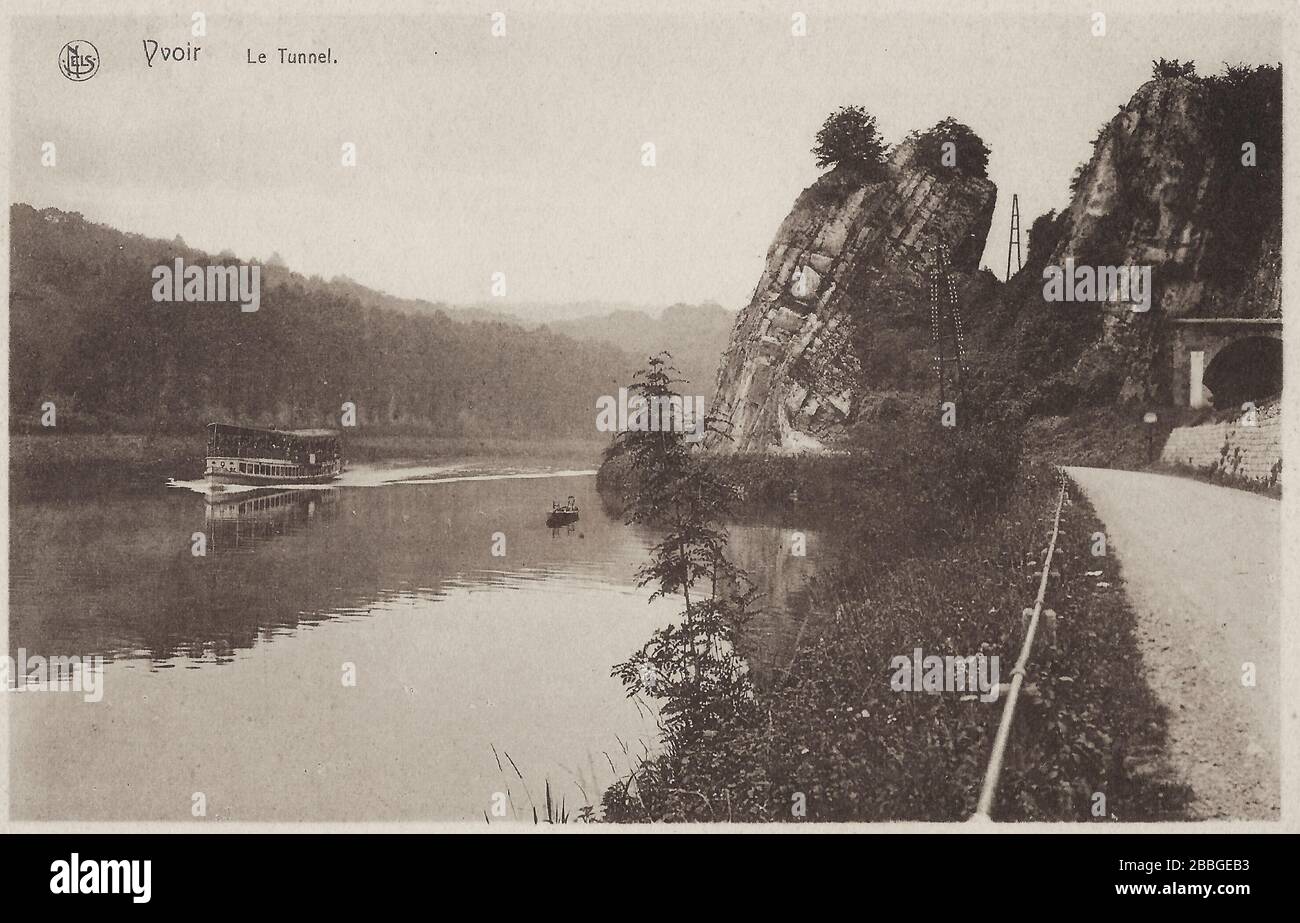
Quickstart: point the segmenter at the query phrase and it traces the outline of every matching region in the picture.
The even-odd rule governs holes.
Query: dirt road
[[[1074,467],[1065,469],[1092,504],[1105,527],[1109,554],[1117,557],[1138,624],[1138,637],[1150,686],[1169,709],[1169,758],[1196,795],[1191,810],[1202,819],[1277,819],[1279,808],[1279,667],[1281,591],[1281,503],[1270,498],[1174,476],[1114,470]],[[1255,685],[1242,682],[1254,664]]]

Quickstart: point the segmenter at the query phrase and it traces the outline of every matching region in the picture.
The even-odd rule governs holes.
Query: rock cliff
[[[1059,266],[1067,259],[1094,266],[1151,267],[1151,310],[1135,314],[1128,305],[1099,303],[1087,307],[1103,314],[1098,337],[1081,345],[1073,371],[1078,387],[1094,402],[1131,399],[1168,402],[1170,335],[1167,320],[1184,317],[1253,318],[1281,316],[1281,72],[1263,67],[1255,71],[1208,78],[1190,76],[1156,77],[1142,86],[1096,136],[1092,158],[1079,170],[1070,207],[1056,219],[1058,241],[1047,262]],[[1041,292],[1030,288],[1019,303],[1020,313],[1044,310]]]
[[[1281,315],[1279,263],[1281,239],[1280,185],[1264,189],[1280,164],[1281,138],[1254,118],[1248,125],[1224,126],[1222,108],[1231,102],[1220,98],[1215,82],[1181,77],[1148,81],[1099,132],[1091,160],[1082,168],[1068,212],[1069,233],[1058,246],[1053,260],[1106,258],[1112,264],[1151,265],[1161,274],[1154,305],[1167,316],[1260,317]],[[1253,166],[1242,163],[1246,142],[1255,146]]]
[[[736,320],[718,377],[717,403],[731,409],[732,439],[711,441],[715,451],[816,451],[832,444],[888,394],[931,394],[930,345],[925,334],[927,247],[940,242],[950,247],[976,377],[1035,416],[1064,416],[1085,405],[1174,403],[1178,390],[1175,319],[1281,317],[1281,67],[1238,67],[1208,78],[1162,60],[1152,78],[1102,127],[1072,183],[1069,205],[1033,221],[1025,268],[1005,283],[976,270],[989,228],[996,190],[989,180],[918,161],[916,138],[895,147],[880,178],[868,183],[837,167],[804,191],[779,229],[752,299]],[[1043,272],[1069,260],[1076,266],[1149,268],[1150,310],[1136,313],[1128,303],[1047,300]]]
[[[860,361],[853,346],[854,325],[871,310],[873,293],[901,287],[922,298],[928,247],[941,243],[949,247],[954,270],[968,272],[976,270],[990,224],[997,190],[991,181],[952,170],[933,171],[919,164],[914,139],[894,148],[878,178],[867,181],[841,165],[803,191],[777,233],[751,301],[738,315],[719,374],[716,402],[731,412],[731,438],[710,443],[718,451],[817,451],[842,434],[855,415],[861,394]]]

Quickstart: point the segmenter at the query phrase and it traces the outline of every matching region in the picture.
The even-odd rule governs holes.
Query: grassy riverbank
[[[714,736],[689,744],[673,743],[604,797],[605,817],[614,821],[961,821],[973,812],[1002,706],[957,693],[898,692],[891,689],[891,658],[914,653],[968,656],[980,653],[999,658],[1001,681],[1007,683],[1022,641],[1021,610],[1033,604],[1059,486],[1052,468],[1037,463],[1018,473],[1004,503],[970,527],[958,527],[863,460],[840,459],[782,468],[783,461],[722,463],[771,465],[774,482],[808,496],[833,486],[819,466],[840,467],[839,506],[854,536],[824,562],[801,645],[781,683],[756,690],[756,720],[723,728]],[[1182,819],[1188,793],[1172,779],[1161,759],[1166,718],[1144,681],[1134,634],[1135,624],[1112,560],[1091,555],[1091,535],[1102,528],[1081,496],[1072,491],[1065,506],[1046,604],[1059,614],[1054,647],[1040,635],[1016,719],[994,816],[1001,820],[1092,821]]]

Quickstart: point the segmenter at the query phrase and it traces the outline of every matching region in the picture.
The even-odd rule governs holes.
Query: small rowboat
[[[547,517],[547,525],[552,528],[566,525],[579,520],[579,510],[574,496],[569,496],[565,504],[561,506],[558,501],[553,501],[552,508]]]

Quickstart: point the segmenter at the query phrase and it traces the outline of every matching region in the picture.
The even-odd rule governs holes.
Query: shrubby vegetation
[[[1039,271],[1036,275],[1041,279],[1041,270],[1049,261],[1056,248],[1068,235],[1069,228],[1068,213],[1059,214],[1054,209],[1034,219],[1030,226],[1025,265],[1034,265]]]
[[[859,106],[844,106],[829,115],[818,132],[813,150],[818,167],[844,166],[856,174],[870,178],[877,176],[887,154],[887,147],[877,127],[875,117]],[[907,140],[915,143],[917,161],[933,172],[940,174],[955,170],[969,176],[986,177],[989,151],[981,138],[967,125],[949,116],[925,132],[913,132]],[[945,163],[945,156],[952,153],[952,163]],[[947,142],[954,146],[951,152],[945,151]]]
[[[996,402],[954,431],[937,426],[937,417],[902,407],[859,433],[861,442],[853,455],[818,461],[811,477],[799,459],[723,460],[712,471],[778,474],[757,482],[810,494],[831,464],[838,474],[839,550],[814,584],[809,633],[787,669],[769,685],[747,684],[742,706],[708,710],[707,733],[687,734],[675,710],[662,749],[603,795],[604,818],[614,822],[705,821],[964,820],[973,811],[1000,707],[968,697],[895,692],[889,685],[892,658],[920,647],[927,652],[998,655],[1005,675],[1021,644],[1019,611],[1033,599],[1058,481],[1046,467],[1020,468],[1018,408]],[[1092,793],[1104,790],[1110,815],[1126,820],[1180,817],[1188,794],[1169,778],[1159,758],[1165,717],[1142,681],[1132,618],[1118,590],[1100,591],[1083,572],[1096,564],[1087,554],[1087,538],[1098,526],[1078,500],[1066,513],[1054,587],[1056,599],[1074,599],[1054,648],[1041,643],[1004,773],[997,818],[1094,821]],[[644,659],[619,666],[626,683]]]
[[[682,625],[664,629],[616,671],[634,694],[660,695],[666,717],[662,750],[605,793],[602,806],[607,820],[791,820],[791,799],[802,792],[810,819],[877,819],[961,815],[985,759],[990,716],[928,696],[923,704],[889,689],[889,658],[920,643],[934,649],[994,652],[1017,620],[990,614],[976,589],[985,632],[978,639],[955,636],[939,597],[965,577],[955,575],[929,588],[933,607],[908,597],[916,578],[895,583],[891,574],[922,572],[938,558],[953,562],[953,548],[1004,522],[1025,482],[1020,470],[1021,407],[1000,397],[998,383],[973,375],[955,428],[942,426],[934,402],[898,400],[880,408],[856,430],[854,453],[821,460],[753,458],[719,460],[692,453],[660,434],[624,434],[601,475],[605,488],[619,483],[634,518],[644,522],[679,517],[641,573],[664,593],[682,586],[693,565],[712,589],[703,599],[683,598],[702,615],[711,641]],[[731,515],[738,492],[728,486],[733,478],[746,485],[748,498],[783,501],[795,490],[802,501],[834,503],[847,552],[822,583],[821,605],[809,616],[823,637],[801,653],[782,688],[761,688],[749,680],[737,658],[714,662],[694,675],[688,669],[696,650],[733,651],[752,601],[745,593],[718,594],[732,582],[712,578],[726,548],[718,543],[718,517]],[[659,366],[635,384],[639,394],[662,395],[671,385]],[[954,791],[936,801],[920,799],[942,776]],[[647,688],[644,679],[659,677],[664,663],[668,682]],[[982,580],[1005,578],[1000,560]],[[943,733],[945,742],[917,733],[925,726]]]
[[[785,510],[799,510],[801,516],[823,508],[830,509],[843,495],[843,485],[859,474],[860,462],[849,455],[784,455],[740,453],[732,455],[710,455],[707,460],[710,470],[734,489],[734,501],[729,510],[729,519],[743,520],[755,515],[767,521]],[[622,498],[636,481],[636,474],[627,454],[606,457],[597,474],[597,487],[610,513],[622,515]]]
[[[1282,126],[1282,73],[1280,65],[1259,67],[1229,66],[1222,75],[1207,77],[1200,81],[1206,92],[1212,116],[1207,127],[1210,152],[1235,166],[1241,164],[1243,141],[1254,144],[1256,167],[1221,170],[1221,184],[1205,207],[1213,209],[1216,233],[1201,265],[1202,272],[1229,288],[1242,285],[1244,274],[1257,258],[1265,235],[1260,231],[1280,223],[1282,210],[1283,131]]]
[[[1166,59],[1162,57],[1153,61],[1152,77],[1163,79],[1174,79],[1182,77],[1192,77],[1196,75],[1195,65],[1193,61],[1182,62],[1178,59]]]
[[[950,117],[943,120],[930,129],[916,136],[917,159],[928,169],[941,175],[953,170],[966,175],[976,177],[987,177],[989,150],[981,138],[968,126]],[[953,145],[951,166],[944,162],[945,151],[944,146],[949,143]]]

